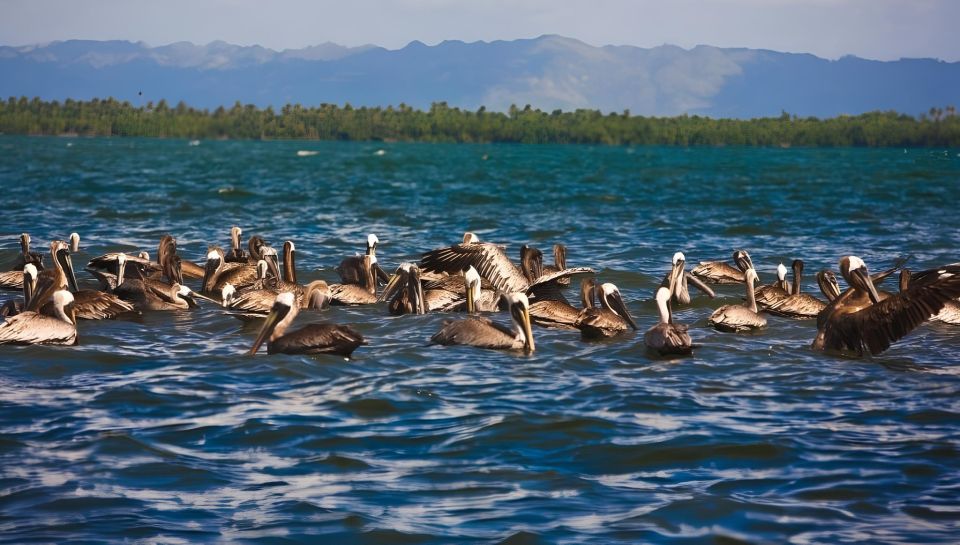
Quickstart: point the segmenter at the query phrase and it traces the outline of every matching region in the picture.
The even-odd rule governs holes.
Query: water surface
[[[722,288],[716,301],[699,297],[676,313],[699,345],[693,357],[677,360],[652,359],[643,349],[642,332],[656,321],[652,294],[676,250],[690,261],[728,258],[734,248],[747,247],[766,282],[778,263],[805,258],[813,291],[812,273],[854,252],[878,270],[907,253],[915,270],[958,260],[958,150],[663,148],[205,141],[0,137],[0,179],[5,210],[0,223],[0,267],[12,265],[20,232],[28,231],[39,246],[77,230],[83,237],[78,263],[107,251],[147,249],[153,256],[161,234],[173,233],[185,258],[201,261],[209,243],[227,244],[231,224],[279,245],[288,237],[297,243],[300,280],[333,279],[340,259],[363,249],[367,232],[379,234],[379,258],[387,269],[474,231],[517,255],[521,244],[567,243],[569,265],[588,265],[619,286],[642,331],[610,342],[583,343],[575,332],[538,329],[534,356],[425,345],[448,315],[388,317],[384,306],[338,309],[299,318],[352,324],[370,340],[352,358],[245,355],[257,331],[209,305],[195,311],[147,314],[138,319],[80,323],[77,347],[0,347],[0,542],[328,543],[836,543],[840,542],[955,543],[960,529],[960,331],[945,325],[927,324],[877,358],[853,360],[811,352],[815,323],[770,317],[768,330],[754,335],[720,334],[705,326],[711,309],[740,299],[738,288]]]

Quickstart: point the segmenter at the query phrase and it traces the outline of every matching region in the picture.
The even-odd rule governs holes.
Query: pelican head
[[[182,299],[187,303],[189,308],[196,308],[198,305],[193,297],[193,292],[188,286],[173,282],[171,289],[176,295],[178,297]]]
[[[277,250],[270,246],[265,245],[261,247],[261,259],[266,261],[270,271],[277,279],[281,278],[279,267]]]
[[[785,281],[787,273],[787,270],[783,263],[780,263],[777,268],[777,275],[778,281]]]
[[[23,272],[24,277],[23,280],[23,285],[24,305],[28,306],[36,288],[38,276],[38,271],[35,265],[31,263],[27,263],[24,267]]]
[[[65,278],[70,290],[74,292],[78,291],[78,287],[73,267],[68,244],[64,241],[60,240],[56,240],[51,243],[51,254],[56,268],[60,269]]]
[[[379,241],[378,237],[373,233],[367,235],[367,255],[375,255],[377,245],[378,245]]]
[[[754,268],[751,258],[746,250],[739,249],[734,251],[733,256],[733,260],[737,266],[741,271],[745,273],[747,269]]]
[[[867,292],[873,304],[879,303],[879,296],[868,271],[866,264],[858,256],[844,256],[839,263],[841,274],[848,283],[855,288]]]
[[[476,313],[476,303],[481,295],[481,277],[472,264],[468,269],[464,271],[464,283],[466,295],[467,313]]]
[[[287,327],[293,320],[296,315],[297,311],[294,294],[291,292],[281,292],[277,296],[273,305],[249,353],[251,355],[255,355],[262,343],[269,338],[271,341],[282,336]]]
[[[475,233],[471,232],[465,232],[463,236],[463,244],[471,244],[480,243],[480,239]]]
[[[262,280],[266,279],[267,273],[269,268],[268,264],[266,260],[261,259],[257,262],[256,267],[256,278]]]
[[[406,285],[409,274],[413,265],[409,262],[402,262],[397,268],[394,274],[390,278],[387,284],[378,298],[378,301],[384,301],[394,296],[399,289],[403,289]]]
[[[120,253],[117,257],[118,268],[116,286],[123,284],[124,280],[127,257],[124,253]]]
[[[204,268],[204,276],[202,282],[202,291],[209,292],[213,289],[217,275],[222,267],[224,259],[223,251],[218,247],[213,247],[209,249],[207,256],[207,261]]]
[[[316,280],[309,283],[304,290],[306,302],[304,306],[309,309],[320,310],[327,306],[330,300],[330,292],[328,284],[322,280]]]
[[[31,239],[30,235],[27,233],[22,233],[20,236],[20,241],[22,252],[23,254],[27,254],[29,251]]]
[[[557,269],[562,270],[566,268],[566,249],[565,245],[561,244],[555,244],[553,247],[554,264]]]
[[[514,326],[514,331],[517,338],[523,341],[525,352],[531,353],[536,349],[532,332],[528,298],[525,294],[518,292],[506,296]]]
[[[236,290],[234,286],[230,283],[226,283],[221,291],[221,305],[224,307],[228,307],[235,301],[236,297]]]
[[[233,226],[231,229],[231,238],[232,246],[234,250],[240,250],[240,242],[242,233],[242,229],[238,226]]]
[[[583,308],[594,308],[596,297],[596,281],[594,277],[586,277],[581,282],[581,303]]]
[[[264,239],[257,235],[252,235],[248,242],[248,247],[249,253],[252,259],[257,260],[261,259],[261,248],[267,245]]]
[[[626,320],[633,330],[638,330],[637,325],[630,315],[623,300],[619,290],[613,283],[605,283],[600,286],[600,301],[603,306]]]
[[[681,252],[677,251],[673,256],[672,260],[672,264],[675,266],[679,263],[685,263],[685,255]]]
[[[150,257],[148,252],[146,251],[141,251],[138,253],[138,257],[146,261],[150,261]]]
[[[746,282],[749,284],[754,284],[760,280],[756,271],[756,270],[751,267],[745,271]]]
[[[74,232],[69,235],[69,239],[70,251],[74,253],[78,252],[80,248],[80,235],[76,232]]]
[[[839,297],[841,293],[840,288],[835,275],[832,271],[824,269],[817,273],[817,278],[818,284],[823,294],[831,301]]]

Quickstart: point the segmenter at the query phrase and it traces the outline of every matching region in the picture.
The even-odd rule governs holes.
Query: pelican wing
[[[461,290],[459,293],[443,289],[424,290],[424,298],[426,305],[428,311],[450,311],[455,310],[464,305],[466,299],[461,285]]]
[[[28,311],[9,318],[0,325],[0,344],[48,344],[71,345],[76,343],[77,332],[75,326],[61,320],[32,311]]]
[[[268,353],[303,354],[333,354],[348,356],[361,344],[365,344],[365,340],[361,334],[349,326],[333,324],[309,324],[270,342],[268,349]]]
[[[724,262],[718,261],[713,262],[702,262],[691,270],[691,274],[699,278],[718,284],[726,284],[745,283],[745,274],[738,269]]]
[[[242,294],[233,301],[229,306],[230,310],[240,311],[246,313],[250,313],[268,315],[279,292],[271,289],[261,289],[248,291]]]
[[[510,261],[502,247],[489,243],[473,243],[471,244],[460,244],[427,252],[422,256],[420,268],[429,272],[445,272],[451,274],[456,274],[473,266],[482,278],[487,278],[494,288],[507,292],[525,292],[529,286],[529,282],[519,269]]]
[[[94,258],[89,261],[87,267],[103,270],[107,270],[115,274],[118,267],[118,258],[121,253],[117,252],[112,252]],[[148,271],[152,272],[161,270],[158,264],[134,255],[125,254],[126,260],[128,264],[136,264],[140,265]]]
[[[369,291],[368,289],[355,284],[334,284],[329,286],[331,300],[337,304],[344,305],[373,304],[377,302],[377,296]]]
[[[0,272],[0,289],[11,290],[23,290],[23,281],[24,275],[22,270],[16,270],[14,271],[8,271]]]
[[[540,300],[530,304],[529,308],[531,319],[534,323],[546,327],[550,327],[564,329],[576,329],[575,324],[581,311],[564,302],[552,300]]]
[[[911,287],[922,286],[930,284],[945,277],[960,275],[960,263],[956,263],[933,269],[930,269],[914,273],[910,276],[910,283]]]
[[[787,292],[778,286],[772,284],[761,286],[755,290],[756,303],[759,309],[763,309],[770,308],[775,306],[781,304],[791,296]]]
[[[801,293],[802,294],[792,295],[785,298],[768,307],[767,310],[772,313],[783,316],[795,318],[812,318],[816,317],[827,307],[826,303],[809,294]]]
[[[473,316],[466,319],[446,322],[442,329],[432,336],[430,342],[434,344],[449,345],[465,345],[483,348],[500,349],[510,349],[520,346],[513,331],[486,318]]]
[[[902,338],[942,309],[947,302],[960,295],[960,276],[952,275],[925,286],[914,287],[904,292],[890,296],[880,302],[853,313],[837,315],[837,319],[829,321],[823,333],[826,347],[845,348],[861,351],[865,348],[872,354],[877,355],[889,348],[892,343]]]
[[[646,332],[644,337],[646,346],[662,354],[680,354],[689,353],[692,348],[692,340],[687,331],[687,325],[667,323],[661,323],[652,327]]]
[[[134,311],[134,307],[129,303],[112,294],[94,290],[90,290],[84,289],[79,291],[74,294],[74,305],[76,312],[78,318],[93,320],[108,319],[112,319],[121,314]]]

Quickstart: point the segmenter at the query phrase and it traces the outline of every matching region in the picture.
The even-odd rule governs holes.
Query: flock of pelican
[[[80,251],[79,234],[49,243],[49,256],[31,251],[31,237],[25,233],[20,238],[21,251],[12,270],[0,273],[0,289],[22,291],[22,298],[8,299],[0,309],[0,344],[76,344],[78,319],[98,320],[145,312],[191,309],[204,300],[243,320],[262,320],[262,325],[248,353],[254,355],[266,341],[268,353],[349,355],[366,340],[351,326],[327,323],[311,323],[289,330],[302,311],[317,311],[332,305],[364,305],[384,303],[391,314],[423,314],[429,312],[465,312],[467,317],[446,322],[429,340],[434,344],[534,352],[534,326],[579,330],[584,339],[610,338],[638,328],[615,284],[597,282],[593,268],[566,266],[566,247],[554,246],[554,265],[545,265],[542,251],[524,244],[516,265],[500,245],[480,241],[474,233],[466,233],[461,243],[423,253],[419,263],[402,263],[391,276],[381,268],[376,255],[379,239],[371,233],[364,253],[344,259],[336,269],[341,281],[332,285],[322,280],[298,283],[294,242],[285,241],[280,254],[260,236],[251,236],[245,250],[241,245],[242,229],[233,226],[229,251],[212,244],[202,267],[178,256],[176,240],[168,234],[161,237],[154,262],[148,254],[109,253],[89,260],[86,270],[101,284],[98,289],[80,289],[71,257]],[[646,348],[657,355],[687,355],[694,347],[686,325],[674,321],[672,306],[691,304],[690,285],[709,298],[716,296],[709,284],[743,284],[745,303],[721,306],[706,321],[721,332],[744,332],[767,327],[766,313],[817,322],[813,349],[857,354],[879,354],[928,319],[960,326],[960,263],[913,273],[900,264],[872,276],[863,260],[853,255],[839,259],[839,273],[849,286],[842,291],[833,271],[821,270],[816,277],[825,301],[801,291],[803,261],[794,260],[792,284],[787,282],[787,268],[780,264],[774,283],[758,286],[759,276],[747,251],[735,250],[732,262],[704,262],[687,272],[684,253],[677,252],[654,295],[660,320],[643,335]],[[573,305],[564,294],[574,277],[581,277],[579,306]],[[900,287],[896,293],[879,290],[877,286],[899,269]],[[506,325],[484,315],[506,310],[511,320]],[[197,282],[198,292],[187,285],[184,278]]]

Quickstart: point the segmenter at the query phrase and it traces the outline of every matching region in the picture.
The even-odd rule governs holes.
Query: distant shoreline
[[[595,110],[545,112],[534,108],[512,106],[508,112],[468,111],[435,102],[429,110],[418,110],[405,105],[370,108],[324,104],[314,107],[287,105],[278,110],[240,104],[212,111],[195,109],[181,102],[172,107],[163,100],[139,107],[112,99],[45,101],[36,98],[12,97],[0,103],[0,133],[9,135],[141,137],[200,139],[481,143],[586,144],[619,145],[805,147],[960,147],[960,119],[954,107],[934,108],[919,118],[895,112],[877,112],[829,118],[795,117],[785,112],[778,117],[747,119],[720,119],[697,116],[653,117],[633,116],[628,112],[604,114]]]

